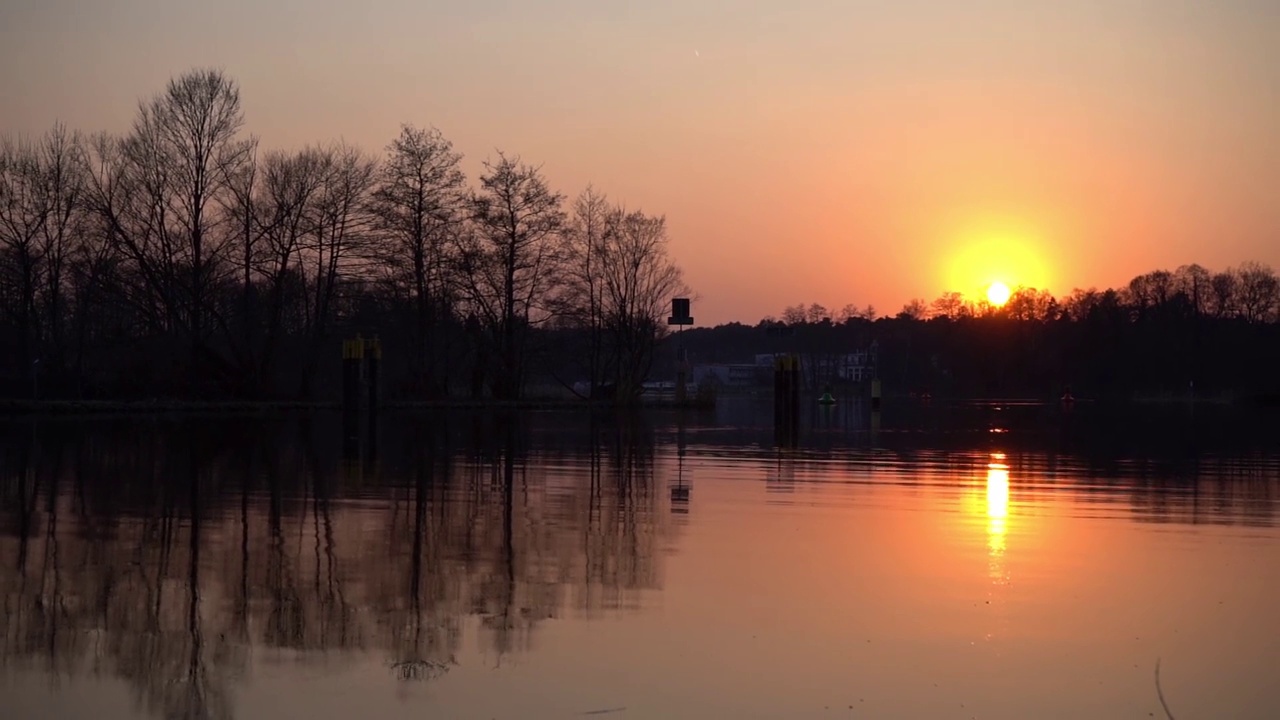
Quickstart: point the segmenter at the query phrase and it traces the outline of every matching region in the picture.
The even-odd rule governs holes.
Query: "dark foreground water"
[[[0,717],[7,718],[898,718],[1164,718],[1192,718],[1280,718],[1280,434],[1277,419],[1178,407],[1126,412],[1029,406],[906,407],[875,418],[862,406],[807,411],[798,439],[775,437],[766,408],[726,405],[717,414],[594,418],[576,413],[385,418],[373,445],[347,451],[333,418],[47,421],[0,424]]]

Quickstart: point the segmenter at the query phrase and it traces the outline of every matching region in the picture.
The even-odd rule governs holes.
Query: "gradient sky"
[[[797,302],[821,302],[834,310],[851,302],[893,313],[912,297],[931,299],[948,289],[976,294],[994,278],[1068,293],[1073,287],[1118,286],[1140,272],[1195,262],[1217,269],[1249,260],[1280,264],[1280,1],[1095,0],[1049,4],[1017,0],[856,2],[831,0],[657,0],[641,3],[595,0],[433,2],[428,0],[222,0],[5,0],[0,6],[0,133],[41,133],[58,119],[81,130],[126,130],[139,100],[160,91],[169,77],[195,66],[220,66],[240,82],[248,126],[268,147],[294,147],[341,138],[379,153],[405,122],[439,127],[464,154],[469,175],[498,147],[541,165],[554,186],[571,197],[591,182],[618,201],[668,217],[673,250],[698,295],[693,312],[700,324],[738,319],[749,323]]]

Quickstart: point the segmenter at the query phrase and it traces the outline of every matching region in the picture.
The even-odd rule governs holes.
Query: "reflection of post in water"
[[[686,418],[685,413],[683,409],[678,412],[677,423],[677,484],[671,488],[671,512],[676,513],[687,514],[690,494],[690,488],[685,484],[683,470],[686,451]]]
[[[772,471],[767,477],[766,483],[768,492],[774,492],[787,493],[794,492],[795,486],[795,468],[794,449],[785,447],[778,447],[776,453],[776,460]]]

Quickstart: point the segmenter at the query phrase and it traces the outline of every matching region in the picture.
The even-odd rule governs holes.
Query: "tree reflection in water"
[[[337,431],[327,419],[238,421],[49,422],[6,433],[0,471],[0,568],[4,631],[0,662],[7,671],[35,670],[58,682],[84,674],[124,679],[145,711],[157,717],[231,718],[235,686],[249,671],[253,654],[268,653],[303,663],[354,662],[373,653],[400,679],[437,678],[456,663],[468,618],[474,618],[492,662],[531,648],[539,622],[570,611],[590,616],[639,608],[641,592],[659,587],[661,552],[673,530],[656,502],[653,431],[638,421],[585,419],[577,432],[557,432],[554,442],[530,442],[537,425],[522,416],[481,415],[398,419],[382,423],[379,456],[346,463],[331,450]]]

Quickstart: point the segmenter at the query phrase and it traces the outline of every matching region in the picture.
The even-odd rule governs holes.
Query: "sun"
[[[1011,292],[1008,286],[1003,282],[999,281],[995,281],[987,288],[986,295],[989,302],[994,306],[999,307],[1004,305],[1010,298]]]

